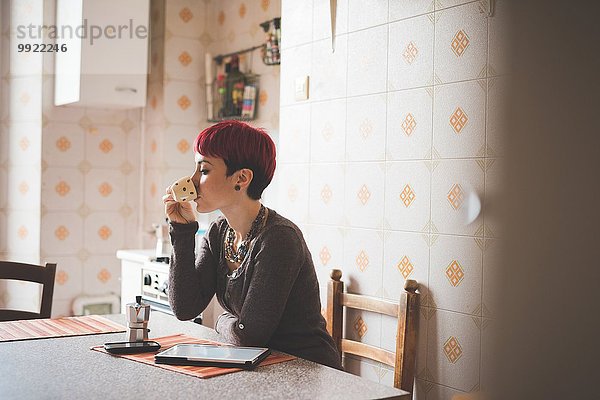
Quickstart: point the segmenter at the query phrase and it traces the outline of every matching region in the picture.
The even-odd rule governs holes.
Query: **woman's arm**
[[[239,317],[226,313],[220,317],[217,323],[216,330],[230,343],[242,346],[266,346],[279,324],[289,296],[300,270],[302,262],[302,240],[293,228],[286,226],[275,226],[264,233],[260,248],[255,256],[253,276]]]
[[[196,259],[194,261],[195,235],[198,228],[198,223],[181,224],[170,222],[170,233],[173,250],[171,256],[169,279],[169,302],[176,317],[180,320],[190,320],[199,315],[207,306],[215,293],[217,261],[212,252],[208,238],[218,237],[218,226],[216,222],[212,223],[207,233],[201,240]]]

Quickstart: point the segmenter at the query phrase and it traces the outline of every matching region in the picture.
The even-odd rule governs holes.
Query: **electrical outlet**
[[[295,100],[298,101],[307,100],[309,97],[309,76],[302,76],[304,77],[299,77],[295,79]]]

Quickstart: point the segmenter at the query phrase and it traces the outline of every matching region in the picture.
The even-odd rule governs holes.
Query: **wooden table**
[[[379,398],[410,399],[410,395],[406,392],[302,359],[257,368],[253,371],[237,372],[207,379],[201,379],[90,350],[90,347],[108,342],[125,340],[125,333],[29,340],[0,343],[0,399],[144,399],[188,399],[195,398],[218,399],[224,398],[263,399],[372,399]],[[150,338],[180,333],[211,340],[223,341],[214,330],[194,323],[179,321],[172,316],[155,311],[150,318]],[[125,315],[117,314],[106,317],[125,326]]]

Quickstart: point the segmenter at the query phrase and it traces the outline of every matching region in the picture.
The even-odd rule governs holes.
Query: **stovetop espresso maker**
[[[148,340],[148,331],[149,333],[148,325],[150,310],[150,305],[142,303],[142,296],[136,296],[136,303],[128,303],[126,306],[127,330],[127,342],[140,342]]]

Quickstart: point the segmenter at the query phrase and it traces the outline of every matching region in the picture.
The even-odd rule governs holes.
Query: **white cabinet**
[[[66,51],[57,51],[55,59],[55,105],[67,105],[106,108],[133,108],[146,106],[146,84],[148,71],[149,25],[149,0],[57,0],[57,13],[56,20],[58,49],[66,47]]]

